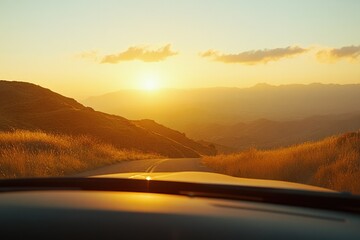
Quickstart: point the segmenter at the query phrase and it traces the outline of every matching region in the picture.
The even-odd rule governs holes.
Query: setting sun
[[[144,76],[141,83],[140,84],[140,88],[147,91],[153,91],[159,89],[159,80],[158,76],[152,75],[146,75],[148,76]]]

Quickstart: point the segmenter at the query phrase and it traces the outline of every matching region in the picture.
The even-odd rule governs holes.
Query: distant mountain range
[[[123,116],[130,119],[152,119],[169,127],[185,132],[191,136],[194,128],[210,124],[233,125],[239,122],[246,122],[261,119],[270,119],[276,121],[292,121],[319,115],[340,114],[360,111],[360,84],[352,84],[344,85],[315,83],[307,85],[289,85],[273,86],[266,84],[259,84],[250,88],[214,88],[192,89],[166,89],[150,92],[138,90],[124,90],[99,96],[91,97],[82,102],[98,110]]]
[[[336,135],[342,133],[356,131],[360,129],[360,112],[356,112],[350,114],[328,115],[310,117],[301,120],[289,121],[273,121],[265,119],[261,119],[246,123],[240,123],[233,125],[225,125],[213,124],[205,126],[199,126],[192,131],[191,137],[197,139],[205,139],[211,142],[231,147],[237,150],[242,150],[254,147],[261,149],[268,149],[289,146],[294,144],[298,144],[309,141],[317,141],[329,136]]]
[[[196,142],[193,140],[186,137],[185,133],[181,133],[177,131],[171,129],[159,124],[152,120],[145,119],[143,120],[135,120],[131,121],[136,125],[161,136],[187,147],[192,150],[200,154],[208,155],[212,155],[216,153],[216,148],[214,147],[216,146],[211,143],[200,142]]]
[[[131,149],[135,149],[140,151],[157,153],[171,157],[197,157],[202,154],[215,154],[215,149],[191,140],[181,133],[158,124],[156,122],[147,120],[139,121],[132,121],[120,116],[103,113],[84,106],[73,99],[62,96],[49,90],[36,85],[24,82],[0,81],[0,131],[7,131],[15,129],[36,130],[41,130],[46,132],[79,135],[89,135],[107,143],[110,143],[120,148]]]
[[[346,85],[313,83],[308,85],[289,85],[273,86],[266,84],[259,84],[250,88],[215,88],[193,89],[167,89],[151,92],[146,92],[138,90],[124,90],[86,99],[84,103],[97,109],[110,113],[120,113],[131,119],[142,118],[151,118],[161,123],[186,133],[191,138],[204,141],[202,143],[212,142],[220,152],[232,152],[253,147],[265,149],[287,146],[308,141],[319,140],[328,136],[349,131],[357,131],[360,127],[360,84],[350,84]]]

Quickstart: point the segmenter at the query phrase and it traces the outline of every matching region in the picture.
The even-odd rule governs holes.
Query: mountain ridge
[[[313,83],[311,84],[297,84],[273,86],[268,84],[262,84],[247,88],[225,88],[181,89],[159,90],[145,94],[139,90],[122,90],[103,95],[91,97],[81,102],[95,109],[114,114],[121,112],[124,117],[131,119],[152,119],[159,123],[191,135],[193,125],[216,123],[227,125],[256,120],[262,118],[278,121],[298,120],[316,115],[339,114],[360,111],[360,97],[360,84],[331,84]],[[117,103],[112,106],[107,103]]]
[[[116,115],[108,114],[96,111],[79,103],[75,100],[56,93],[50,90],[31,83],[16,81],[10,81],[0,80],[0,131],[12,131],[13,129],[34,130],[39,130],[47,132],[75,135],[89,135],[120,148],[129,149],[135,149],[140,151],[157,153],[169,157],[198,157],[200,154],[189,147],[150,131],[139,127],[127,119]]]
[[[261,149],[269,149],[289,146],[294,144],[298,144],[309,141],[317,141],[330,136],[347,132],[356,131],[360,129],[360,111],[346,114],[328,115],[320,115],[292,121],[274,121],[266,119],[261,119],[246,123],[242,122],[232,125],[210,125],[196,128],[190,137],[196,139],[205,139],[211,142],[231,147],[238,150],[248,149],[254,147]]]

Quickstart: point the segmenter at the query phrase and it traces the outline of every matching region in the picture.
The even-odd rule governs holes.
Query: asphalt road
[[[141,160],[127,161],[109,166],[103,167],[93,170],[74,175],[77,177],[82,177],[98,175],[111,174],[117,173],[136,172],[172,172],[187,171],[191,171],[212,172],[212,170],[203,165],[200,158],[169,158],[165,159],[153,159]]]

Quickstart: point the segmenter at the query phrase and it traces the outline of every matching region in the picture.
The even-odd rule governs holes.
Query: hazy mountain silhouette
[[[114,114],[120,114],[130,119],[140,119],[144,118],[151,119],[170,127],[185,132],[191,136],[194,128],[213,123],[229,125],[241,122],[253,121],[260,118],[270,119],[280,121],[298,120],[316,115],[339,114],[360,111],[360,84],[354,84],[342,85],[313,83],[315,84],[303,85],[299,84],[291,85],[272,86],[267,84],[259,84],[250,88],[214,88],[192,89],[165,89],[152,92],[146,92],[139,90],[125,90],[89,98],[83,101],[87,105],[99,110]]]
[[[152,120],[144,119],[146,120],[139,120],[131,121],[136,125],[142,127],[154,133],[156,133],[171,140],[181,144],[188,147],[197,152],[201,154],[211,155],[216,154],[216,149],[214,145],[210,143],[202,142],[200,143],[186,137],[185,133],[181,133],[177,131],[171,129],[159,124]]]
[[[76,135],[90,135],[100,140],[114,145],[121,148],[132,149],[136,149],[141,151],[158,153],[166,156],[175,157],[196,157],[200,154],[207,154],[215,152],[212,149],[190,140],[183,136],[181,140],[177,137],[171,138],[171,131],[169,128],[165,137],[158,131],[153,131],[145,126],[141,126],[140,122],[135,123],[125,118],[96,111],[77,102],[73,99],[62,96],[49,90],[36,85],[24,82],[20,82],[0,81],[0,130],[4,131],[16,129],[39,130],[55,133],[60,133]]]
[[[253,147],[261,149],[267,149],[287,146],[302,143],[308,141],[314,141],[322,139],[329,136],[351,131],[356,131],[360,129],[360,112],[348,114],[316,116],[294,121],[272,121],[265,119],[261,119],[247,123],[240,123],[233,125],[225,125],[213,124],[205,126],[199,126],[195,129],[193,129],[191,137],[201,139],[205,139],[214,143],[229,146],[238,150],[247,149]]]

